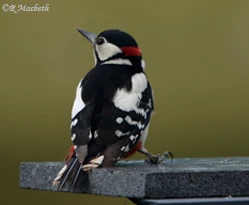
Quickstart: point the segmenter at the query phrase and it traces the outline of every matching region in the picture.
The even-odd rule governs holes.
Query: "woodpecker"
[[[81,172],[85,173],[97,167],[107,167],[112,166],[121,159],[127,158],[137,151],[147,156],[150,163],[157,164],[163,161],[165,157],[173,155],[169,152],[166,152],[162,155],[152,155],[145,147],[145,142],[148,134],[151,117],[154,110],[154,102],[152,88],[144,71],[145,65],[140,48],[134,38],[126,32],[115,29],[105,30],[98,35],[78,28],[79,33],[89,40],[93,47],[94,53],[95,65],[78,84],[74,103],[72,108],[71,117],[71,139],[73,143],[66,158],[66,163],[53,181],[53,185],[57,185],[61,189],[68,180],[75,187]]]

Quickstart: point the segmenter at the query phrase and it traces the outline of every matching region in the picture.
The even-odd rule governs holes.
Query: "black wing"
[[[115,149],[116,156],[120,152],[120,156],[112,158],[121,158],[123,154],[123,150],[129,151],[134,144],[138,141],[143,131],[149,123],[152,112],[154,108],[153,101],[152,90],[144,72],[140,71],[137,72],[132,66],[126,66],[102,65],[93,69],[87,74],[78,87],[77,91],[81,91],[80,96],[78,92],[78,102],[83,101],[84,106],[72,119],[71,133],[73,142],[77,147],[76,153],[82,157],[80,161],[84,160],[84,164],[96,156],[105,152],[111,146],[112,146],[113,153]],[[116,145],[117,148],[113,149]]]
[[[60,187],[62,187],[70,174],[74,179],[73,185],[76,183],[82,165],[87,164],[93,159],[103,154],[104,158],[102,165],[105,166],[109,166],[115,163],[129,152],[136,144],[147,127],[149,123],[154,108],[152,90],[148,80],[145,89],[141,92],[134,92],[134,90],[125,88],[121,89],[119,88],[115,90],[115,95],[124,93],[126,95],[122,98],[105,100],[102,99],[90,101],[87,103],[83,102],[82,94],[82,88],[85,81],[83,80],[79,85],[77,89],[75,103],[77,112],[73,112],[71,127],[72,141],[76,147],[75,154],[58,175],[54,183],[60,183]],[[126,106],[127,103],[130,106]]]
[[[103,166],[109,166],[111,165],[126,155],[136,144],[139,140],[144,131],[148,125],[150,121],[153,110],[154,109],[152,91],[149,82],[146,90],[142,94],[142,98],[137,101],[135,106],[133,110],[127,111],[121,110],[120,108],[116,107],[115,103],[111,102],[105,105],[101,115],[101,119],[99,123],[98,127],[94,135],[95,135],[94,142],[99,145],[106,146],[106,150],[103,150],[103,154],[105,158],[103,162]],[[138,98],[141,96],[137,96]]]

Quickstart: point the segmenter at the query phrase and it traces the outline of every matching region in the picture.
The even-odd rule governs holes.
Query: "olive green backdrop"
[[[114,0],[78,1],[53,1],[37,0],[33,1],[23,0],[14,1],[0,0],[1,6],[5,3],[12,4],[42,5],[49,4],[50,12],[27,12],[13,13],[0,11],[0,54],[1,58],[0,79],[1,86],[0,117],[0,137],[1,181],[0,204],[52,205],[81,204],[131,204],[129,202],[119,198],[93,196],[25,190],[19,190],[19,165],[21,161],[62,161],[71,143],[69,129],[71,108],[78,82],[93,67],[92,46],[75,30],[80,27],[97,33],[109,28],[117,28],[127,31],[137,39],[147,64],[146,71],[154,89],[156,112],[153,119],[146,147],[154,153],[161,153],[166,150],[174,152],[175,157],[204,157],[249,156],[249,0],[209,0],[203,1],[195,0],[162,0],[152,1],[132,0],[118,1]],[[144,158],[139,153],[133,158]]]

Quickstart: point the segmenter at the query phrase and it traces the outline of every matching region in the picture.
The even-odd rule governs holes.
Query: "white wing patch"
[[[131,134],[130,139],[134,144],[136,141],[139,136],[138,133],[136,136],[132,135]]]
[[[126,122],[131,125],[137,125],[137,126],[140,130],[143,129],[145,125],[143,124],[139,121],[133,121],[130,116],[127,115],[125,118]]]
[[[126,146],[121,147],[121,151],[126,152],[128,152],[130,148],[130,146],[128,145]]]
[[[115,106],[120,109],[127,112],[131,111],[135,111],[136,113],[140,114],[145,118],[147,118],[147,112],[149,111],[139,108],[138,107],[139,103],[142,97],[142,92],[147,88],[148,82],[144,73],[138,73],[134,75],[133,75],[131,80],[132,82],[132,90],[128,92],[127,93],[126,89],[118,89],[114,97],[113,101]]]
[[[81,97],[81,93],[82,89],[81,85],[82,79],[78,85],[76,92],[76,95],[72,110],[71,115],[72,120],[85,106],[85,105]]]
[[[94,138],[97,138],[98,136],[98,132],[96,130],[94,133]]]
[[[144,73],[138,73],[132,76],[132,92],[137,92],[142,93],[147,87],[148,82],[146,77]]]
[[[116,121],[119,125],[120,124],[123,122],[123,118],[122,117],[118,117],[117,119],[116,117]]]
[[[128,130],[128,132],[124,132],[124,134],[122,131],[118,130],[116,130],[115,133],[117,137],[121,137],[127,135],[131,134],[130,133]]]
[[[92,139],[92,134],[90,130],[89,132],[89,137],[88,135],[89,139]]]
[[[76,137],[76,134],[74,133],[71,138],[71,141],[74,141]]]
[[[77,118],[75,119],[71,122],[70,128],[74,127],[74,125],[75,127],[78,122],[78,119]]]

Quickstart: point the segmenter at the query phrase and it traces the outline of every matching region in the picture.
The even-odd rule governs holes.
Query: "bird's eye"
[[[101,45],[105,42],[103,38],[98,38],[96,41],[97,46],[98,45]]]

